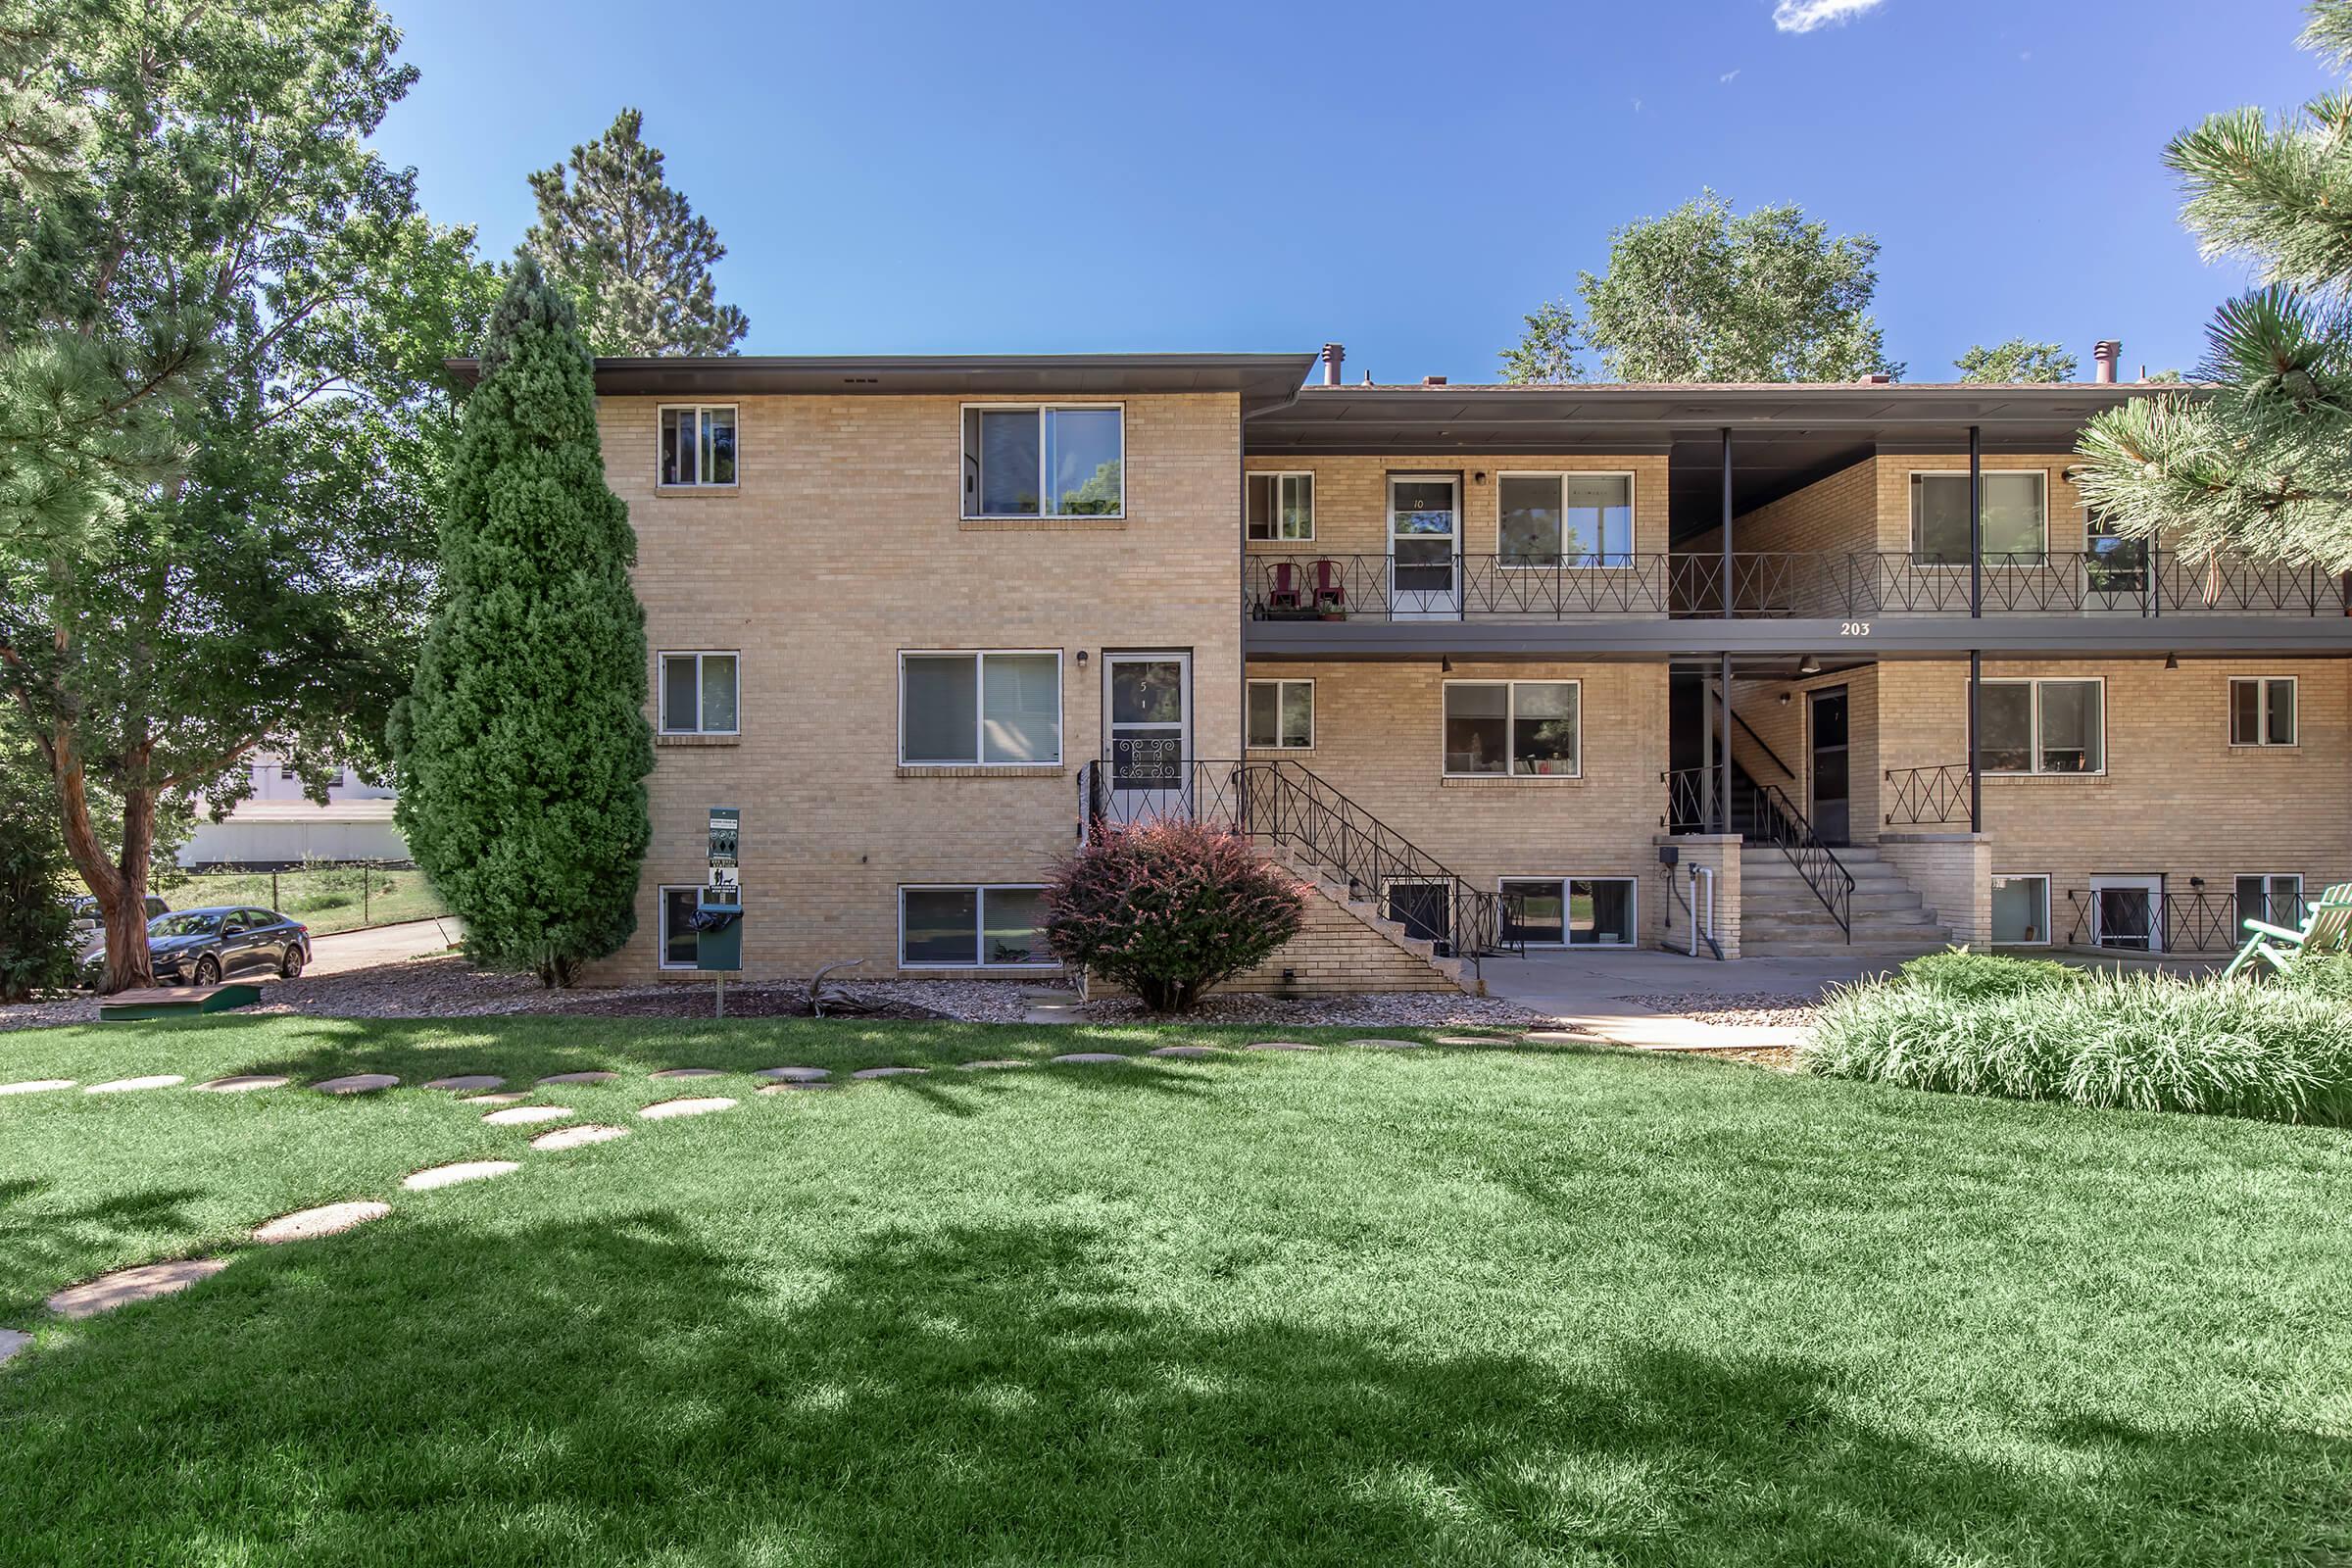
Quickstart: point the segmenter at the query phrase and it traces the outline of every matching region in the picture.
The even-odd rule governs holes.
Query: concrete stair
[[[1741,847],[1740,951],[1743,956],[1913,956],[1941,949],[1952,939],[1949,927],[1938,922],[1918,894],[1895,868],[1882,861],[1875,847],[1845,847],[1833,852],[1856,880],[1852,900],[1852,939],[1849,943],[1831,912],[1781,850],[1752,840]]]

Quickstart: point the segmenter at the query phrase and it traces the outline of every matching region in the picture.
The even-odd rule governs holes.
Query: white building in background
[[[330,788],[328,804],[321,806],[308,799],[291,763],[273,754],[256,753],[251,760],[254,792],[221,821],[214,823],[200,811],[195,831],[177,858],[184,868],[215,866],[280,867],[312,861],[407,861],[409,850],[393,822],[394,791],[362,782],[347,768]]]

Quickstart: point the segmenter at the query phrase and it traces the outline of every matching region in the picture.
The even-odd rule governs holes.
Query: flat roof
[[[1298,389],[1317,362],[1314,354],[1185,353],[1113,353],[1050,355],[675,356],[596,359],[595,389],[604,396],[848,395],[933,394],[984,397],[1095,396],[1152,393],[1230,392],[1241,394],[1247,409],[1283,401]],[[448,361],[451,370],[468,383],[479,375],[478,359]]]

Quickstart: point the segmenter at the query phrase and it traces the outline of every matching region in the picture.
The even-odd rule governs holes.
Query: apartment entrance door
[[[2088,881],[2093,944],[2098,947],[2146,952],[2162,949],[2162,876],[2134,875],[2092,875]]]
[[[1459,479],[1449,475],[1391,475],[1389,482],[1390,576],[1392,619],[1456,619],[1461,615]]]
[[[1185,653],[1104,654],[1104,705],[1110,815],[1122,823],[1191,812],[1190,655]]]
[[[1850,823],[1849,708],[1847,687],[1839,686],[1809,693],[1811,749],[1809,819],[1823,843],[1839,847],[1849,843]]]

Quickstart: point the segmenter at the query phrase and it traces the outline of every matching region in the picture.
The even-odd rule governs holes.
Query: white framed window
[[[698,967],[699,938],[694,926],[702,889],[695,885],[662,885],[659,890],[659,967],[664,970],[692,970]]]
[[[658,484],[664,487],[731,487],[737,483],[737,408],[733,405],[663,405],[659,408]]]
[[[1636,944],[1636,879],[1623,877],[1515,876],[1498,879],[1497,890],[1504,897],[1503,929],[1505,938],[1534,948],[1630,947]]]
[[[1061,656],[1058,650],[903,652],[900,656],[900,761],[904,765],[1058,764],[1061,760]]]
[[[2045,946],[2051,943],[2049,908],[2049,877],[2044,873],[1995,875],[1991,880],[1991,941],[1998,946]]]
[[[1988,565],[2041,565],[2047,555],[2047,473],[2041,469],[1983,470],[1983,550]],[[1911,472],[1910,478],[1913,560],[1926,564],[1967,564],[1970,561],[1969,475],[1964,469]]]
[[[1124,517],[1123,406],[1116,405],[967,405],[963,410],[962,512],[966,519],[1052,516]]]
[[[1039,928],[1039,903],[1043,889],[1033,884],[904,885],[899,889],[900,963],[902,967],[1030,968],[1054,966],[1056,962]]]
[[[660,731],[664,734],[735,735],[739,733],[739,656],[733,651],[663,651],[658,656],[660,674]]]
[[[1983,684],[1980,745],[1984,772],[2011,774],[2099,774],[2105,772],[2103,678],[1986,679]]]
[[[1511,775],[1575,777],[1581,772],[1581,693],[1578,681],[1463,681],[1444,683],[1443,772],[1447,777],[1470,777]]]
[[[2235,916],[2231,929],[2232,939],[2243,936],[2245,921],[2250,918],[2288,929],[2299,928],[2303,918],[2302,880],[2300,874],[2248,874],[2235,876],[2233,886]]]
[[[1253,679],[1247,682],[1246,745],[1251,749],[1311,750],[1314,744],[1313,679]]]
[[[2230,682],[2230,747],[2294,747],[2297,743],[2297,682],[2295,677],[2232,678]]]
[[[1634,543],[1635,475],[1630,472],[1504,472],[1496,474],[1498,566],[1520,569],[1631,565]]]
[[[1315,538],[1313,485],[1313,473],[1306,471],[1283,472],[1251,472],[1246,474],[1246,538],[1255,541],[1311,541]]]

